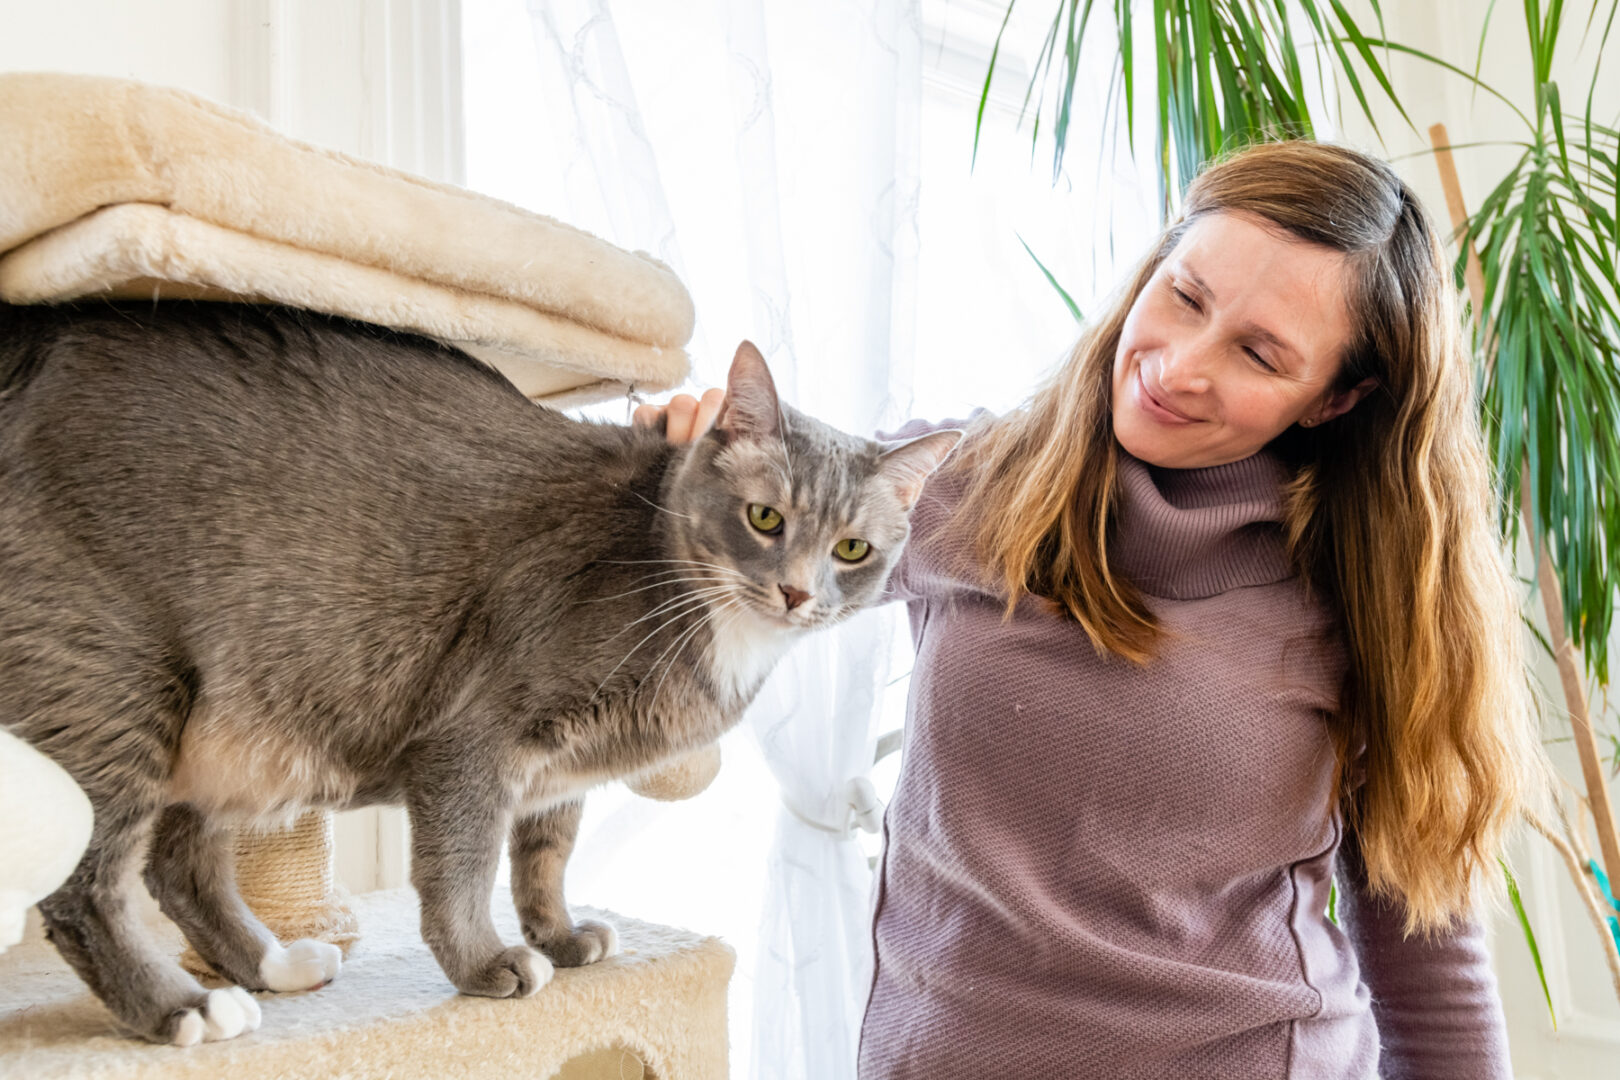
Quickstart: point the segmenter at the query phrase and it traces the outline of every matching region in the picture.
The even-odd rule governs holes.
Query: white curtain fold
[[[608,0],[527,0],[544,98],[535,105],[552,112],[562,142],[547,149],[559,155],[569,223],[628,247],[653,253],[680,273],[682,268],[674,227],[658,165],[658,156],[649,139]]]
[[[852,432],[869,433],[908,409],[914,332],[921,54],[916,4],[904,2],[795,4],[724,0],[756,334],[784,395],[799,408]],[[887,670],[896,612],[874,611],[798,644],[773,673],[747,716],[784,798],[769,867],[756,961],[751,1076],[764,1080],[834,1080],[854,1076],[859,1027],[871,976],[869,905],[871,874],[854,836],[857,813],[850,801],[872,766],[873,722]]]

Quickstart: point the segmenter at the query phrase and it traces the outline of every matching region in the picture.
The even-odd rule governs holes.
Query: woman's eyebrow
[[[1248,322],[1241,327],[1244,332],[1295,358],[1302,358],[1303,354],[1294,346],[1269,329],[1253,322]],[[1192,266],[1182,262],[1175,270],[1185,275],[1201,293],[1213,303],[1218,300],[1213,291]]]

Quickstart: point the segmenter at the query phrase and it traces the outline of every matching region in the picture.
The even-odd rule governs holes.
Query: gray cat
[[[730,368],[725,407],[713,430],[689,446],[668,446],[661,431],[574,420],[530,403],[499,375],[461,352],[411,336],[285,309],[172,302],[0,309],[0,724],[60,763],[86,791],[96,812],[92,842],[70,879],[40,905],[51,941],[116,1017],[146,1039],[185,1045],[254,1029],[260,1012],[249,991],[318,987],[337,972],[338,950],[317,941],[281,946],[236,896],[226,827],[288,819],[307,807],[407,806],[423,935],[449,980],[464,993],[502,997],[533,994],[559,966],[590,964],[617,951],[611,927],[570,919],[561,888],[586,789],[711,742],[738,720],[776,659],[797,638],[879,599],[924,480],[961,437],[952,430],[889,446],[842,433],[780,404],[763,358],[745,342]],[[146,885],[200,954],[237,986],[208,992],[151,942],[134,914],[132,872],[143,870]],[[502,838],[509,838],[514,893],[527,945],[498,938],[488,910]]]

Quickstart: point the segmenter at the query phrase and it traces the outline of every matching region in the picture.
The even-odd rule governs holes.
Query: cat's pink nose
[[[786,609],[790,611],[810,599],[810,594],[802,590],[789,586],[779,584],[779,588],[784,596],[786,603]]]

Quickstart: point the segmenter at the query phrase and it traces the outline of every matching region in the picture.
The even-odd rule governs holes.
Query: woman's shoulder
[[[891,431],[879,430],[874,433],[874,438],[881,442],[902,442],[944,430],[961,430],[966,432],[994,417],[991,411],[982,407],[974,407],[966,418],[949,418],[936,421],[923,418],[913,418]]]
[[[995,417],[990,411],[981,407],[972,409],[968,416],[934,420],[919,418],[909,420],[892,431],[877,431],[874,436],[880,443],[901,444],[942,431],[959,430],[968,434],[927,480],[921,495],[911,514],[912,533],[933,531],[957,504],[967,485],[965,471],[953,466],[959,464],[967,444],[977,430]]]
[[[962,587],[972,575],[968,568],[972,565],[970,531],[960,528],[955,520],[968,479],[961,471],[951,469],[952,460],[964,451],[961,443],[943,465],[930,476],[909,516],[910,533],[906,551],[890,582],[893,595],[913,600]],[[971,438],[975,430],[994,417],[988,409],[975,408],[966,416],[940,420],[912,419],[892,430],[875,432],[874,437],[883,443],[903,443],[941,431],[962,430]]]

